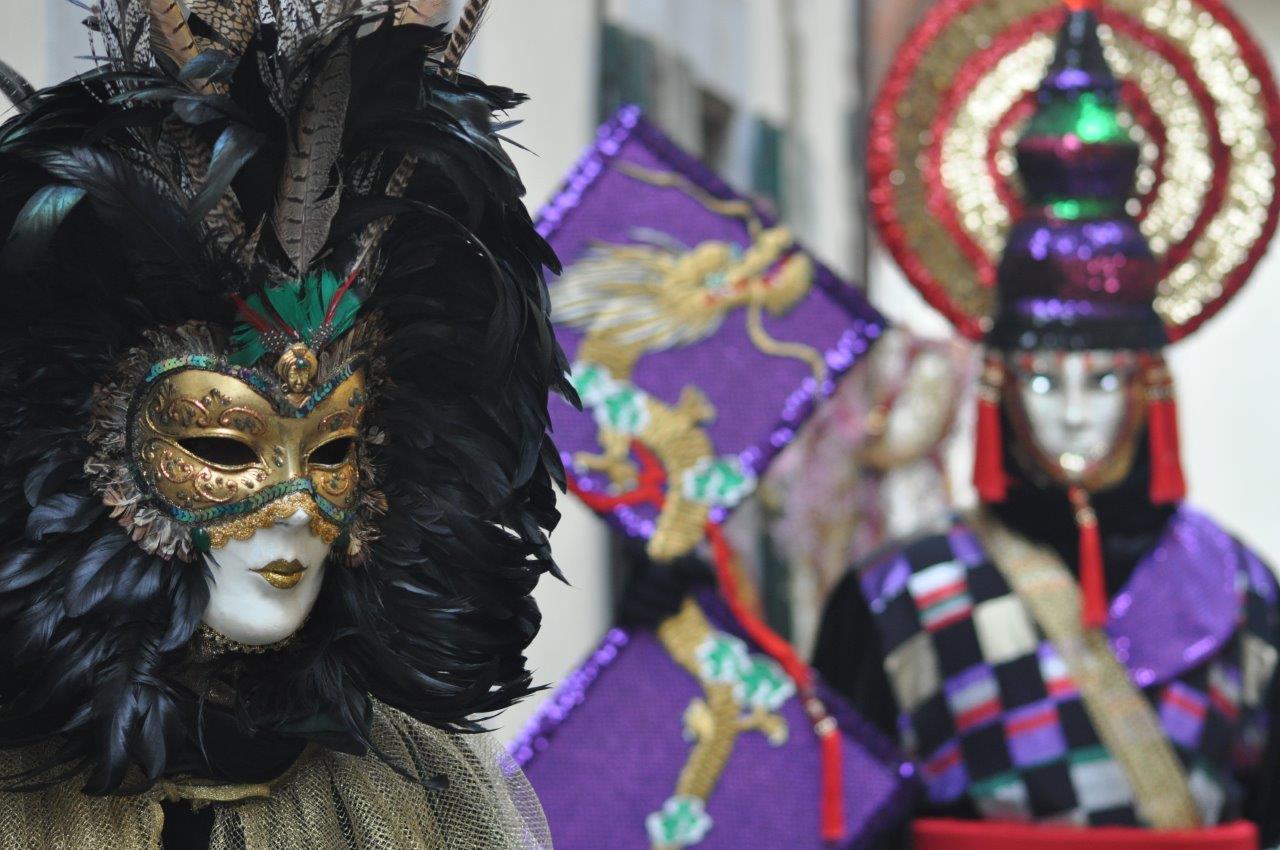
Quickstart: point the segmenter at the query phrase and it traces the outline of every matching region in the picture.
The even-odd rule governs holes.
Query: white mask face
[[[317,599],[323,579],[324,565],[331,547],[310,529],[310,516],[299,510],[270,528],[257,530],[249,540],[233,539],[206,555],[211,571],[209,604],[204,615],[204,623],[228,639],[247,645],[265,645],[280,641],[294,634],[305,622]]]
[[[1106,351],[1064,353],[1046,352],[1015,356],[1013,368],[1017,391],[1034,441],[1042,454],[1059,465],[1070,476],[1080,476],[1107,458],[1115,448],[1129,412],[1130,387],[1136,373],[1134,359],[1130,354]]]

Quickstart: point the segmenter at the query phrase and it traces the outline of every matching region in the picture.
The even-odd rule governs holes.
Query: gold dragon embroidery
[[[577,386],[585,404],[596,413],[601,454],[579,452],[574,461],[580,468],[603,473],[616,493],[635,489],[640,472],[631,458],[636,442],[650,449],[665,472],[668,486],[649,545],[649,555],[662,561],[688,553],[701,540],[711,506],[742,498],[755,481],[730,463],[715,464],[714,447],[704,427],[715,419],[716,409],[696,386],[685,385],[676,406],[668,405],[629,384],[637,364],[645,355],[693,345],[714,335],[732,312],[745,309],[747,334],[757,349],[772,356],[796,359],[806,363],[819,385],[828,377],[822,353],[807,345],[773,339],[764,326],[764,314],[785,315],[809,294],[815,277],[812,261],[797,249],[791,232],[783,227],[764,227],[748,202],[716,199],[678,175],[625,165],[620,170],[637,180],[682,191],[713,212],[743,220],[752,241],[746,248],[713,239],[689,248],[670,235],[650,229],[635,230],[632,244],[597,244],[567,270],[551,291],[555,322],[583,331],[574,372],[604,376],[612,391],[594,394]]]

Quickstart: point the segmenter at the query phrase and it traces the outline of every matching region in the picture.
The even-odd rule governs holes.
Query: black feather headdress
[[[107,0],[89,21],[105,56],[95,70],[55,87],[31,92],[6,75],[23,104],[0,130],[0,233],[4,235],[0,352],[0,747],[56,742],[50,765],[87,773],[90,793],[133,791],[177,770],[217,774],[203,736],[212,711],[255,740],[303,739],[342,749],[364,750],[370,696],[440,728],[473,729],[472,717],[504,708],[530,688],[523,652],[540,624],[531,592],[542,572],[555,572],[545,532],[557,523],[554,486],[563,474],[548,436],[547,393],[567,393],[564,358],[549,328],[543,270],[557,265],[520,202],[524,187],[499,141],[494,114],[518,105],[522,96],[460,75],[441,60],[448,34],[407,20],[403,7],[330,2],[227,0],[170,0]],[[316,609],[297,640],[283,652],[201,662],[190,649],[208,599],[207,572],[187,530],[148,502],[113,466],[121,438],[110,425],[137,369],[166,356],[215,352],[252,361],[273,356],[286,315],[261,328],[245,318],[269,311],[282,280],[320,292],[308,338],[321,351],[363,349],[373,367],[354,546],[335,548]]]

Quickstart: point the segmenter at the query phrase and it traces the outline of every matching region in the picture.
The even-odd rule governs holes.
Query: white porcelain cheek
[[[1034,441],[1044,454],[1059,461],[1069,471],[1080,471],[1085,467],[1098,462],[1108,455],[1119,435],[1128,409],[1127,389],[1121,380],[1112,388],[1097,387],[1090,381],[1085,353],[1066,354],[1052,371],[1055,380],[1054,391],[1036,393],[1029,382],[1019,384],[1020,397]]]
[[[270,528],[258,530],[249,540],[231,540],[224,547],[212,550],[206,557],[210,567],[210,599],[203,618],[205,624],[229,639],[248,645],[265,645],[285,639],[298,630],[310,614],[321,588],[325,562],[331,547],[311,531],[309,515],[299,509],[294,515]],[[274,587],[255,571],[274,560],[296,560],[307,568],[298,584],[288,590]]]

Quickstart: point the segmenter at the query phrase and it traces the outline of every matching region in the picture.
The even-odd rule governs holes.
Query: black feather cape
[[[466,77],[451,81],[422,61],[443,37],[438,30],[354,17],[324,35],[351,44],[352,90],[338,169],[346,187],[324,258],[335,267],[355,251],[353,237],[375,217],[396,216],[377,256],[377,275],[363,312],[381,317],[383,381],[366,420],[386,438],[368,448],[387,506],[362,566],[334,553],[317,607],[292,649],[261,656],[225,656],[210,669],[193,670],[189,647],[208,599],[206,567],[144,553],[92,492],[84,467],[94,387],[108,378],[121,355],[145,342],[142,332],[198,320],[229,328],[235,316],[227,294],[250,292],[279,268],[280,248],[266,231],[251,259],[234,254],[196,226],[210,197],[184,203],[165,168],[165,139],[177,121],[215,149],[210,178],[233,186],[250,230],[267,216],[286,149],[285,125],[265,96],[259,54],[272,50],[267,26],[232,70],[221,69],[229,92],[197,95],[165,73],[103,68],[28,97],[22,113],[0,128],[0,234],[6,234],[0,312],[0,748],[56,742],[50,766],[69,776],[84,771],[88,794],[133,793],[178,770],[234,779],[255,773],[253,759],[220,758],[209,737],[226,734],[276,755],[304,742],[364,753],[371,696],[439,728],[467,730],[531,690],[523,652],[540,625],[531,593],[541,574],[556,571],[545,532],[557,522],[554,486],[564,475],[548,433],[548,392],[573,396],[564,379],[566,361],[551,332],[543,271],[557,262],[530,222],[517,172],[500,145],[493,114],[516,106],[523,97]],[[375,192],[404,151],[419,156],[412,184],[401,199]],[[301,86],[321,65],[317,48],[284,70]],[[209,681],[221,683],[232,696],[211,700]]]

